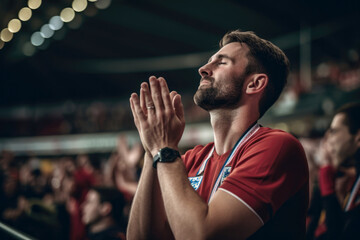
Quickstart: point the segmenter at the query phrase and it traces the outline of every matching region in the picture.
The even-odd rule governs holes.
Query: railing
[[[29,236],[14,229],[0,222],[0,230],[4,232],[10,236],[18,240],[36,240],[36,239]]]

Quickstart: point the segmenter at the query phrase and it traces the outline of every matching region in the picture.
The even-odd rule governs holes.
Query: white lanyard
[[[348,201],[346,206],[345,209],[346,212],[349,211],[356,196],[360,188],[360,176],[359,176],[353,188]]]
[[[222,167],[222,168],[213,187],[212,191],[209,198],[209,203],[214,193],[216,192],[220,185],[222,177],[224,174],[225,166],[229,164],[239,149],[260,129],[260,124],[256,123],[243,134],[235,145],[227,159]],[[206,159],[201,166],[197,174],[197,176],[201,175],[204,171],[207,164],[215,149],[215,145],[210,152]]]

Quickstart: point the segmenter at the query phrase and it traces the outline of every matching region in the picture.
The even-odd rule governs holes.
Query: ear
[[[360,128],[355,135],[355,142],[358,149],[360,149]]]
[[[251,76],[250,80],[247,85],[246,89],[246,93],[249,94],[256,94],[260,92],[264,91],[268,83],[268,77],[266,74],[260,73],[262,74],[255,74]]]
[[[106,202],[102,203],[100,210],[100,211],[103,216],[106,216],[110,214],[112,210],[112,206],[109,202]]]

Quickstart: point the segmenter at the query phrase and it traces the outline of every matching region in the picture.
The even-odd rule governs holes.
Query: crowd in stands
[[[45,108],[27,108],[29,109],[20,108],[16,111],[12,111],[8,114],[0,114],[0,137],[7,137],[42,136],[57,135],[108,132],[113,132],[132,129],[135,129],[128,101],[113,100],[114,102],[97,101],[90,103],[81,103],[76,104],[72,102],[66,102],[59,106],[54,106]],[[186,95],[184,98],[184,104],[188,117],[188,122],[199,122],[207,119],[207,112],[197,109],[192,100],[192,96]]]
[[[142,165],[144,150],[139,142],[130,147],[125,136],[119,136],[116,149],[111,153],[105,156],[81,154],[54,158],[17,157],[8,151],[2,151],[0,161],[0,221],[38,239],[62,239],[77,240],[126,239],[126,228],[132,199],[135,193]],[[352,148],[355,152],[350,154],[350,160],[344,155],[344,159],[340,160],[330,156],[331,148],[329,142],[332,135],[340,149],[347,147],[341,143],[347,141],[344,137],[335,139],[336,135],[336,126],[333,122],[329,131],[307,138],[299,138],[307,154],[310,176],[310,203],[307,222],[307,239],[341,239],[341,229],[349,227],[344,219],[355,219],[355,224],[360,218],[360,190],[355,196],[354,200],[350,201],[349,196],[359,175],[359,159],[360,149]],[[354,134],[358,137],[359,133],[358,127],[359,121],[353,121]],[[351,233],[356,237],[360,236],[355,225]],[[0,239],[12,239],[0,231]],[[343,204],[351,202],[350,208],[346,210]],[[359,111],[351,111],[358,119]],[[338,215],[332,215],[335,209]],[[327,201],[334,205],[327,206]],[[342,154],[348,154],[348,149]],[[337,226],[329,228],[330,224]]]
[[[0,112],[0,137],[7,137],[38,136],[106,132],[110,132],[133,129],[134,127],[128,100],[114,99],[116,100],[102,100],[84,103],[78,103],[69,101],[51,106],[34,106],[27,108],[18,108],[11,110]],[[346,61],[340,61],[327,60],[322,62],[312,69],[312,85],[310,90],[300,79],[300,74],[295,68],[290,75],[288,86],[277,105],[281,108],[285,105],[280,102],[283,101],[287,104],[295,104],[301,99],[302,95],[312,91],[327,87],[332,86],[343,91],[351,91],[360,87],[360,62],[358,53],[353,50],[350,58]],[[186,121],[190,123],[194,122],[208,121],[208,114],[194,105],[192,98],[192,93],[184,93],[182,98],[184,103]]]
[[[117,149],[106,159],[84,154],[54,158],[49,160],[32,157],[24,159],[15,157],[11,152],[3,151],[0,160],[0,200],[0,221],[37,239],[79,240],[84,239],[111,239],[109,238],[100,238],[108,228],[104,229],[104,224],[111,225],[111,229],[117,229],[116,239],[124,239],[128,214],[131,201],[136,190],[143,151],[142,146],[136,144],[130,148],[125,137],[120,137]],[[119,206],[112,205],[112,210],[104,210],[101,216],[106,217],[110,216],[109,212],[114,211],[114,219],[103,221],[101,224],[96,212],[99,208],[90,209],[94,200],[89,198],[88,193],[92,188],[93,194],[98,193],[100,198],[110,202],[112,200],[106,200],[118,195],[115,202]],[[13,239],[0,230],[0,239]],[[84,215],[84,207],[88,215]],[[92,218],[89,213],[97,217]]]

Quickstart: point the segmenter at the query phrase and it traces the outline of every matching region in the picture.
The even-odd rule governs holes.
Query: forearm
[[[144,167],[139,182],[138,187],[133,200],[129,220],[127,232],[127,239],[150,239],[154,238],[158,239],[165,238],[169,239],[171,235],[169,229],[166,225],[166,219],[163,204],[156,173],[152,166],[152,158],[146,154],[145,158]]]
[[[205,221],[208,209],[208,206],[195,191],[191,186],[188,180],[184,165],[180,158],[173,163],[169,164],[165,163],[160,163],[157,165],[158,177],[164,203],[166,214],[172,231],[176,239],[203,239],[205,231]]]
[[[130,181],[123,176],[121,172],[120,173],[116,173],[118,174],[116,177],[116,184],[117,188],[130,194],[131,194],[133,197],[136,192],[138,184],[138,182],[132,181]]]

